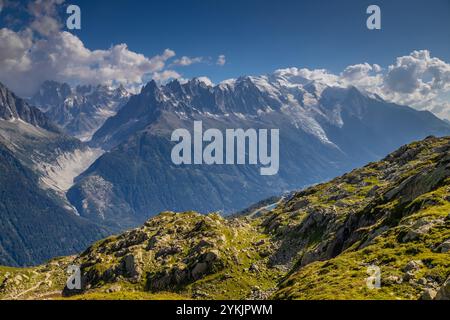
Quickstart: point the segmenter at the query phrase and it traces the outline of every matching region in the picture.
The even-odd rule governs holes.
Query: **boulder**
[[[159,250],[155,255],[155,258],[162,257],[164,257],[174,255],[179,253],[182,252],[182,248],[180,246],[174,245],[175,246],[164,247]]]
[[[202,276],[208,272],[209,267],[208,263],[204,262],[200,262],[196,264],[195,265],[192,270],[191,273],[193,279],[196,280],[200,279]]]
[[[371,188],[367,194],[367,196],[372,197],[376,195],[378,190],[381,188],[377,185],[376,185],[372,188]]]
[[[411,260],[413,261],[409,261],[403,269],[403,271],[407,273],[410,272],[414,272],[420,270],[421,267],[423,267],[423,262],[420,260]]]
[[[402,242],[407,242],[414,241],[418,239],[423,235],[427,234],[434,225],[434,224],[435,223],[432,222],[416,227],[417,224],[410,229],[402,239]]]
[[[209,252],[208,252],[204,255],[202,260],[208,263],[211,263],[218,259],[218,252],[214,250],[213,250]]]
[[[450,239],[443,242],[443,243],[438,246],[437,251],[441,253],[448,253],[450,250]]]
[[[440,288],[436,295],[435,299],[438,300],[450,300],[450,277],[449,277]]]
[[[404,281],[403,280],[401,277],[393,275],[392,275],[382,278],[382,283],[385,285],[391,285],[400,284]]]
[[[153,291],[169,290],[175,288],[180,285],[184,284],[190,281],[190,274],[188,270],[181,266],[177,266],[171,269],[167,269],[156,273],[151,273],[147,274],[147,283],[146,285],[148,290]]]
[[[125,277],[130,278],[135,278],[139,276],[140,274],[138,267],[136,263],[134,255],[130,254],[129,254],[122,259],[121,263],[121,267],[122,273]]]
[[[410,271],[409,271],[405,273],[403,277],[403,281],[408,282],[414,281],[415,277],[415,276],[414,272]]]
[[[436,290],[429,288],[427,288],[421,293],[420,300],[431,300],[435,299],[435,298],[437,294]]]

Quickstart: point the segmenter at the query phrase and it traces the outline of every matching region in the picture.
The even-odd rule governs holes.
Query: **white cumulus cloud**
[[[189,66],[193,64],[200,63],[204,62],[206,60],[202,57],[191,57],[183,56],[180,58],[175,60],[172,64],[174,66]]]
[[[410,106],[420,110],[429,110],[444,119],[450,119],[450,64],[436,57],[432,57],[431,53],[427,50],[417,50],[408,55],[397,58],[394,63],[384,68],[376,64],[363,63],[348,66],[338,75],[331,73],[327,70],[319,69],[314,70],[293,68],[281,70],[286,73],[289,69],[290,76],[298,76],[310,80],[318,81],[330,86],[346,86],[353,85],[364,91],[377,94],[388,101]]]
[[[160,54],[150,57],[130,50],[125,43],[114,45],[107,49],[93,50],[86,47],[79,37],[69,32],[63,31],[63,24],[59,17],[59,12],[63,10],[64,0],[32,0],[23,5],[23,9],[29,16],[29,23],[18,30],[13,30],[5,27],[0,29],[0,80],[18,94],[22,96],[29,96],[35,93],[41,83],[47,80],[52,80],[77,84],[122,84],[131,89],[136,89],[151,78],[161,82],[176,78],[182,78],[179,73],[169,68],[173,65],[185,66],[203,61],[201,57],[190,58],[183,56],[170,65],[169,60],[174,58],[176,54],[172,49],[166,49]],[[0,0],[0,7],[7,4],[4,0]]]
[[[222,55],[219,55],[217,60],[216,63],[216,64],[220,66],[224,66],[226,63],[226,59],[225,55],[221,54]]]
[[[14,91],[21,95],[28,96],[34,93],[42,82],[48,79],[72,83],[87,84],[107,83],[106,84],[120,83],[130,87],[141,85],[146,77],[153,75],[161,79],[165,77],[157,74],[165,68],[167,60],[175,56],[175,52],[169,49],[160,54],[153,57],[148,57],[130,50],[125,43],[113,46],[106,50],[89,50],[78,37],[68,32],[62,31],[53,33],[47,37],[35,38],[30,30],[17,32],[4,28],[0,31],[0,81],[6,84]]]

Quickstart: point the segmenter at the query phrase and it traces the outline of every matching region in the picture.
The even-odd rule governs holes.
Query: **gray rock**
[[[203,260],[204,261],[207,263],[211,263],[218,259],[218,255],[217,251],[213,251],[215,250],[209,252],[204,255]]]
[[[136,264],[135,258],[132,254],[125,256],[121,264],[124,276],[130,278],[135,278],[139,276],[138,268]]]
[[[384,278],[382,278],[382,283],[386,285],[402,284],[403,280],[401,277],[392,275]]]
[[[376,195],[378,190],[381,188],[377,185],[375,185],[367,194],[367,196],[371,197]]]
[[[450,300],[450,276],[444,283],[439,290],[435,298],[437,300]]]
[[[112,286],[105,291],[108,293],[120,292],[122,288],[121,287],[120,285],[114,285]]]
[[[162,257],[164,257],[174,255],[179,253],[182,252],[182,248],[179,246],[175,245],[175,246],[166,247],[162,248],[155,254],[155,258]]]
[[[435,298],[437,294],[436,290],[428,288],[421,293],[420,300],[431,300],[435,299]]]
[[[192,270],[191,273],[193,279],[196,280],[200,279],[208,270],[208,263],[204,262],[200,262],[196,264]]]
[[[421,267],[423,267],[423,262],[420,260],[412,260],[411,262],[410,260],[404,268],[403,271],[407,273],[410,272],[414,272],[420,270]]]
[[[421,236],[429,232],[429,231],[433,225],[432,224],[428,224],[420,227],[417,229],[410,229],[407,233],[402,239],[402,242],[407,242],[414,241],[420,238],[420,236]]]
[[[427,280],[425,278],[421,278],[418,280],[418,284],[422,285],[426,285],[427,284]]]
[[[450,251],[450,239],[448,240],[447,240],[438,246],[437,251],[438,249],[438,252],[442,253],[446,253]]]
[[[259,268],[256,264],[252,264],[249,269],[250,272],[258,273],[260,272]]]
[[[414,281],[415,277],[415,276],[414,272],[410,271],[409,271],[405,273],[403,277],[403,281],[408,282]]]

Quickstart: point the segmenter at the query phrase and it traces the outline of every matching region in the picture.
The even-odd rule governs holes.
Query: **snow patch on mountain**
[[[60,192],[64,192],[74,185],[74,179],[87,169],[91,165],[105,152],[99,148],[87,148],[83,150],[77,149],[72,152],[66,152],[59,155],[53,163],[37,163],[36,168],[42,175],[40,178],[41,186],[46,189],[51,189]]]
[[[45,81],[39,91],[32,97],[31,102],[45,112],[48,117],[68,134],[84,141],[90,140],[97,129],[101,127],[108,118],[114,116],[121,107],[127,102],[131,95],[124,87],[120,86],[117,89],[107,85],[87,86],[78,86],[73,88],[68,85],[52,81]]]

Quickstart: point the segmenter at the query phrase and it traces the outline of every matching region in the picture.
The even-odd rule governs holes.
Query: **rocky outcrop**
[[[209,274],[221,271],[225,266],[225,262],[221,260],[217,251],[211,251],[205,253],[191,261],[187,261],[187,267],[184,268],[176,267],[170,269],[166,269],[160,272],[154,273],[149,273],[147,276],[147,289],[151,291],[160,291],[177,289],[182,286],[200,279]]]
[[[2,84],[0,82],[0,119],[11,121],[16,120],[21,120],[35,126],[54,132],[59,132],[59,129],[54,125],[52,123],[47,116],[37,108],[33,107],[29,105],[22,99],[18,97]]]
[[[440,288],[436,295],[435,299],[438,300],[450,300],[450,276],[443,284]]]
[[[225,219],[217,214],[202,215],[195,212],[164,212],[145,222],[143,226],[97,242],[71,262],[81,266],[83,289],[74,293],[107,295],[112,293],[155,294],[166,292],[181,294],[184,298],[207,299],[417,299],[425,300],[449,299],[450,270],[448,262],[450,219],[450,174],[448,170],[448,154],[450,138],[431,138],[409,145],[379,162],[373,163],[325,183],[316,185],[279,200],[270,210],[260,210],[255,207],[245,213]],[[1,290],[7,294],[27,281],[12,274],[2,278],[0,271]],[[372,289],[366,285],[370,270],[379,270],[381,290]]]

